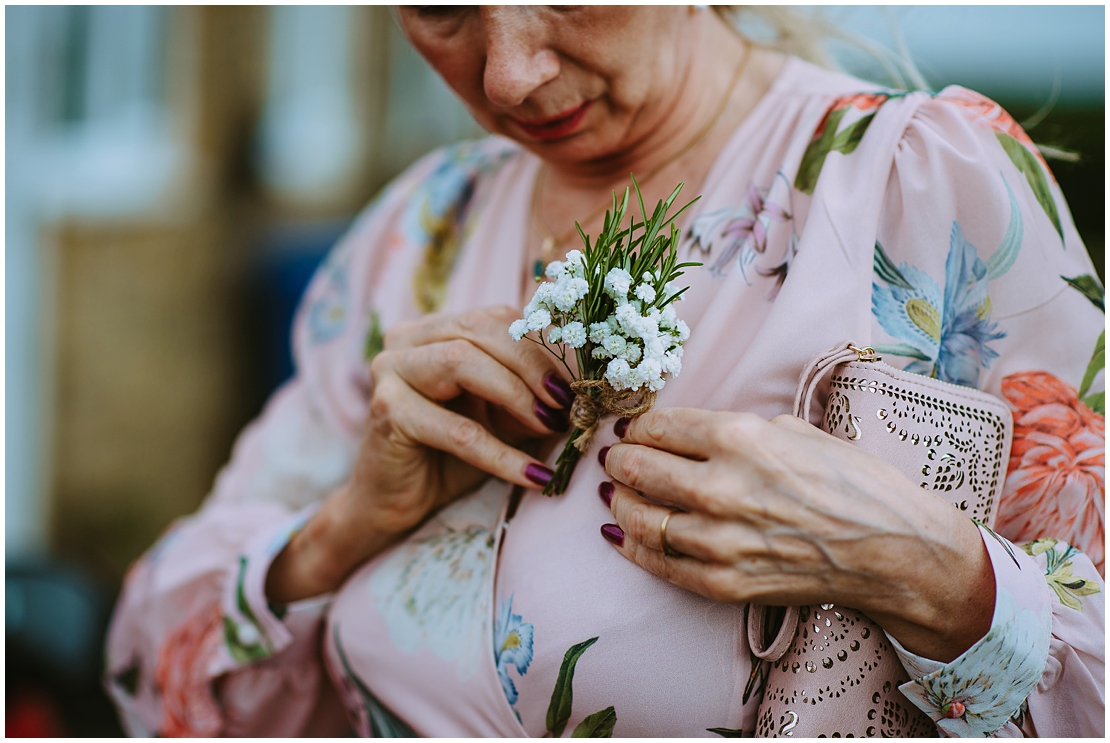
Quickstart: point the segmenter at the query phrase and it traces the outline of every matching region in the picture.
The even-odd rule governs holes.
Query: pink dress
[[[335,594],[284,606],[267,605],[262,586],[271,560],[322,499],[347,479],[357,451],[370,388],[367,359],[379,348],[382,330],[433,309],[451,312],[499,304],[523,306],[524,243],[537,159],[511,142],[493,138],[438,151],[418,162],[369,206],[312,281],[293,327],[297,372],[242,435],[202,510],[179,521],[130,569],[109,636],[107,685],[131,733],[171,735],[293,735],[357,733],[380,736],[731,736],[754,730],[761,678],[746,643],[744,606],[718,604],[664,582],[622,558],[598,534],[611,515],[595,494],[604,474],[593,456],[584,458],[563,497],[548,498],[527,490],[510,516],[511,486],[493,479],[440,512],[409,538],[358,569]],[[845,337],[877,347],[888,363],[994,393],[1011,403],[1016,439],[994,535],[983,532],[998,586],[992,631],[962,656],[946,664],[901,652],[911,679],[901,690],[949,735],[1103,735],[1104,664],[1103,552],[1104,460],[1102,292],[1057,185],[1027,136],[999,106],[963,88],[901,95],[790,59],[775,83],[721,151],[684,226],[682,257],[702,261],[677,312],[692,327],[680,376],[668,382],[657,405],[754,412],[767,418],[789,412],[800,371],[810,356]],[[605,426],[593,451],[615,438]]]

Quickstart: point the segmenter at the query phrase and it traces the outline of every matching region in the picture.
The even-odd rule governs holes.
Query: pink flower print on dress
[[[956,86],[951,86],[940,93],[936,99],[955,105],[969,121],[985,125],[997,132],[1007,134],[1020,142],[1036,156],[1048,171],[1048,166],[1033,142],[1022,128],[1004,108],[994,101],[977,92]]]
[[[765,193],[753,184],[749,189],[746,198],[747,205],[750,216],[733,221],[725,227],[722,236],[728,236],[735,235],[738,239],[747,240],[750,236],[752,249],[757,253],[761,254],[765,252],[767,244],[767,233],[771,221],[784,222],[788,221],[791,216],[782,206],[765,200]]]
[[[1104,463],[1105,433],[1104,418],[1081,403],[1074,388],[1045,371],[1028,371],[1010,375],[1002,380],[1002,393],[1014,408],[1014,437],[1007,480],[999,509],[997,531],[1013,541],[1029,541],[1045,533],[1064,540],[1086,553],[1100,573],[1104,574]]]
[[[219,733],[224,723],[219,704],[210,692],[208,667],[222,638],[222,616],[218,605],[214,604],[197,613],[169,636],[161,647],[155,675],[162,698],[162,724],[158,734],[164,737],[212,737]]]
[[[770,230],[773,222],[786,223],[792,220],[792,212],[772,198],[770,188],[761,188],[753,184],[749,187],[744,203],[735,208],[719,210],[702,215],[695,219],[691,232],[695,246],[707,254],[712,248],[715,238],[723,241],[723,249],[709,271],[716,276],[727,276],[728,266],[739,253],[738,264],[745,282],[751,284],[747,271],[758,255],[763,255],[767,250]]]

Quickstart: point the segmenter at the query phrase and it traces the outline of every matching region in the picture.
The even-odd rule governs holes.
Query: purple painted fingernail
[[[623,439],[628,429],[631,419],[628,417],[621,417],[616,422],[614,426],[614,432],[617,437]]]
[[[618,547],[623,546],[624,536],[623,530],[616,524],[603,524],[600,529],[603,537],[612,544]]]
[[[611,507],[611,500],[615,490],[615,487],[613,483],[608,481],[603,481],[599,486],[599,496],[607,507]]]
[[[571,389],[566,381],[556,373],[552,372],[546,375],[543,380],[543,386],[555,399],[562,407],[569,409],[573,403],[574,395]]]
[[[570,426],[569,420],[565,412],[554,409],[537,399],[534,404],[533,408],[536,415],[547,427],[554,431],[561,432],[567,431]]]
[[[598,453],[598,460],[602,467],[605,467],[606,458],[611,446],[604,446]]]
[[[527,479],[541,487],[546,487],[554,475],[554,471],[543,465],[533,463],[529,463],[525,468],[524,473]]]

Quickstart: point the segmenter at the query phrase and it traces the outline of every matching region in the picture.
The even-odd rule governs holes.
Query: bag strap
[[[844,340],[827,350],[814,356],[807,364],[803,370],[797,387],[792,414],[796,417],[808,422],[813,400],[820,382],[839,364],[860,359],[860,355],[850,341]]]
[[[779,627],[769,644],[765,644],[769,618],[769,608],[762,605],[752,604],[749,609],[747,625],[748,642],[753,654],[762,659],[772,662],[776,661],[786,653],[794,640],[799,622],[799,607],[786,607]],[[844,340],[812,358],[802,371],[797,388],[793,408],[793,415],[809,423],[809,416],[816,393],[821,381],[841,363],[858,360],[861,354],[850,341]]]
[[[785,607],[785,612],[778,630],[771,643],[765,646],[766,630],[768,623],[769,607],[762,605],[752,604],[749,608],[747,627],[748,641],[753,654],[762,659],[772,662],[776,661],[786,653],[794,639],[799,621],[799,607]]]

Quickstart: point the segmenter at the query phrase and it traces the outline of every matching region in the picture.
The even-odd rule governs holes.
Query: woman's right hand
[[[544,486],[552,471],[516,446],[566,430],[572,393],[550,354],[534,343],[513,342],[506,328],[520,313],[506,306],[454,315],[439,314],[397,325],[386,334],[383,348],[370,365],[373,388],[363,440],[349,483],[334,493],[274,561],[267,577],[266,592],[270,601],[287,602],[333,590],[355,567],[384,549],[420,523],[430,512],[472,489],[490,475],[527,487]]]

